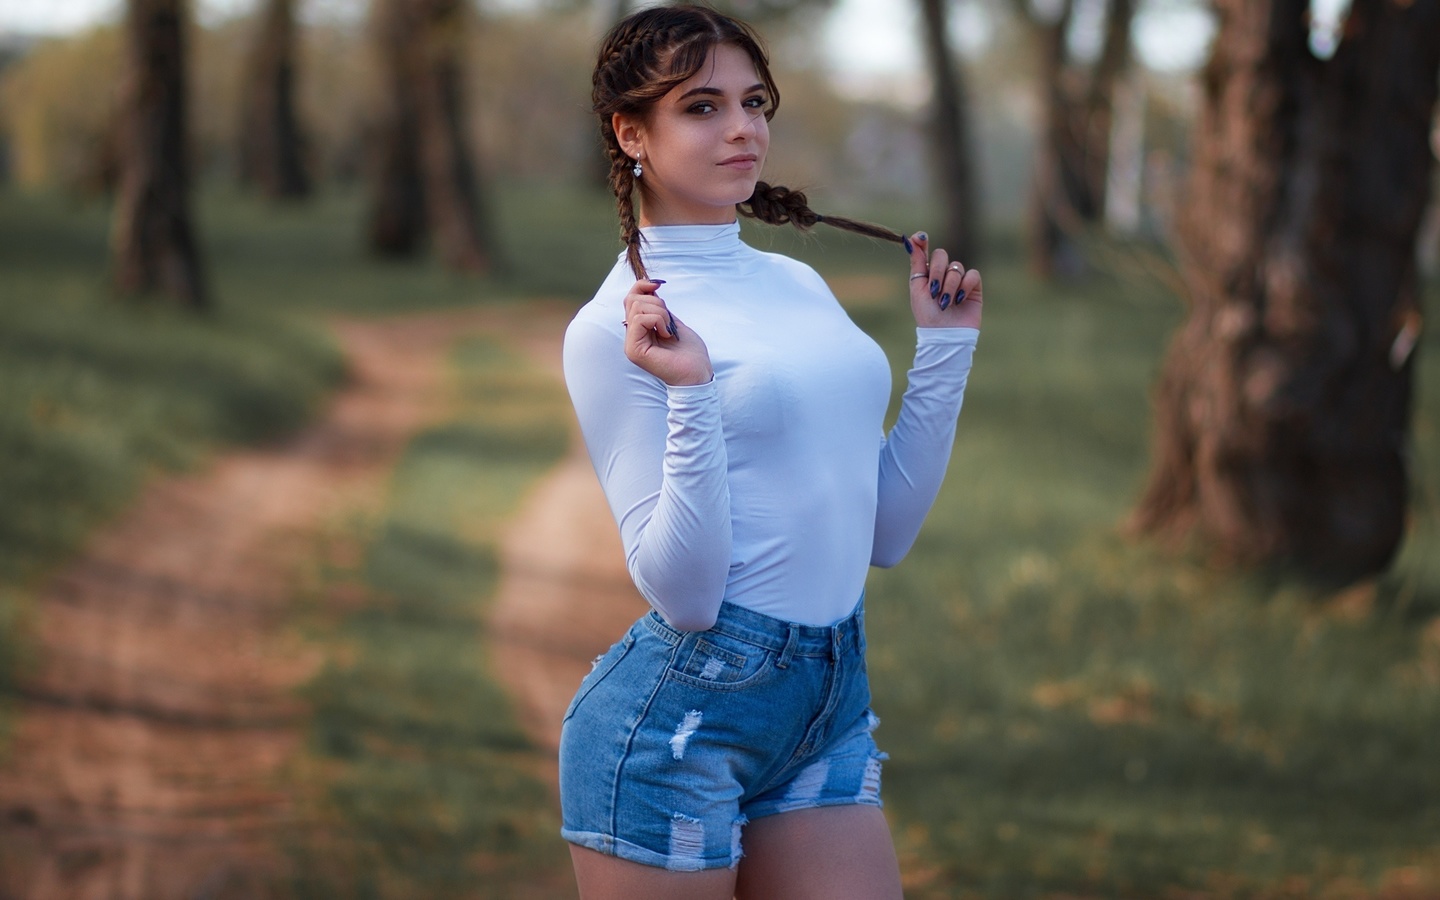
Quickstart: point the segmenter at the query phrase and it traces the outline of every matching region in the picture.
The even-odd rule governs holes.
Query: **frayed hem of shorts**
[[[678,872],[694,872],[737,867],[739,863],[739,853],[732,859],[706,859],[700,856],[677,859],[603,833],[574,831],[569,829],[562,829],[560,833],[562,838],[568,842],[603,854],[648,866]]]
[[[870,806],[883,809],[884,805],[880,798],[834,797],[800,802],[778,802],[757,807],[747,806],[743,811],[750,821],[785,813],[818,808],[853,806]]]

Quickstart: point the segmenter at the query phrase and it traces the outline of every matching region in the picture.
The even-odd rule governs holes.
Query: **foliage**
[[[64,185],[93,189],[99,186],[111,136],[111,123],[117,102],[123,46],[118,28],[103,26],[67,39],[51,39],[30,50],[20,61],[6,68],[0,82],[0,129],[10,134],[12,178],[24,187]]]
[[[493,13],[482,17],[473,33],[464,101],[471,106],[472,140],[484,174],[491,179],[595,184],[601,160],[595,123],[589,109],[590,73],[599,32],[590,10],[540,13]],[[878,100],[861,103],[839,95],[818,61],[814,10],[765,26],[784,100],[775,122],[770,162],[772,175],[822,197],[852,202],[890,196],[920,197],[929,189],[928,158],[921,133],[923,85],[894,85]],[[104,152],[121,66],[119,30],[112,25],[81,36],[44,42],[0,75],[0,129],[9,133],[21,184],[92,192],[104,186]],[[299,117],[307,140],[307,162],[319,180],[350,184],[365,172],[380,80],[367,28],[319,23],[300,29],[297,80]],[[214,179],[235,177],[243,62],[254,23],[248,17],[195,28],[191,35],[191,132],[196,171]],[[993,76],[976,90],[985,165],[986,208],[1003,218],[1019,216],[1026,177],[1025,92],[1013,77]],[[994,60],[979,69],[989,77],[1004,61],[1020,58],[1007,47],[997,47]]]
[[[313,633],[332,659],[304,692],[315,713],[310,728],[310,764],[300,767],[321,777],[320,818],[294,837],[298,897],[471,897],[478,882],[487,896],[512,897],[520,888],[564,876],[567,862],[546,785],[536,776],[548,762],[529,745],[510,712],[510,702],[488,675],[487,645],[482,641],[484,600],[493,594],[497,576],[496,539],[524,490],[568,445],[565,393],[553,381],[490,341],[462,340],[454,356],[459,408],[455,416],[415,438],[394,475],[388,507],[378,521],[341,530],[331,538],[338,546],[364,545],[353,564],[332,567],[321,586],[330,595],[351,598],[338,610],[319,600]]]

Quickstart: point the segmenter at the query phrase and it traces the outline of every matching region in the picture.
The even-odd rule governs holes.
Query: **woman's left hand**
[[[961,262],[951,261],[943,247],[930,251],[927,234],[919,232],[909,238],[910,250],[909,299],[917,325],[921,327],[980,327],[983,307],[983,286],[980,271],[966,268]]]

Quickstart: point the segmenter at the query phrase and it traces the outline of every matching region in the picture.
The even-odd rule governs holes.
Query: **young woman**
[[[760,41],[748,26],[701,6],[643,9],[618,24],[603,42],[593,80],[593,101],[610,158],[626,253],[567,330],[564,349],[566,379],[588,450],[621,531],[630,574],[652,607],[592,668],[566,714],[559,757],[563,819],[582,898],[899,898],[899,870],[880,804],[880,760],[865,668],[862,596],[867,567],[893,565],[908,551],[943,479],[981,318],[981,276],[914,236],[813,213],[802,194],[759,182],[778,96]],[[894,240],[908,253],[910,305],[918,326],[917,350],[898,420],[887,437],[882,425],[890,394],[890,369],[881,349],[852,323],[823,282],[807,265],[742,244],[736,211],[773,224],[824,224]]]

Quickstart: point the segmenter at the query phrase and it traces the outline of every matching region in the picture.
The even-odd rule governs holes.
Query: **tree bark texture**
[[[1440,3],[1396,0],[1354,0],[1342,42],[1331,61],[1316,60],[1307,47],[1307,0],[1217,0],[1221,27],[1203,77],[1203,107],[1195,133],[1193,172],[1179,226],[1182,264],[1191,306],[1188,319],[1172,342],[1157,389],[1155,459],[1135,520],[1140,529],[1174,535],[1197,533],[1221,560],[1239,564],[1283,564],[1325,581],[1343,583],[1379,573],[1391,562],[1404,532],[1408,489],[1406,467],[1414,360],[1409,353],[1421,319],[1414,249],[1434,159],[1427,141],[1440,75]]]
[[[294,0],[266,0],[246,66],[241,111],[239,166],[242,181],[258,186],[268,197],[293,200],[310,194],[310,181],[303,163],[303,140],[294,103],[296,78]]]
[[[1099,57],[1087,68],[1072,61],[1066,44],[1074,4],[1065,0],[1052,21],[1031,20],[1040,63],[1042,123],[1036,153],[1028,216],[1028,248],[1031,269],[1044,278],[1073,273],[1084,266],[1076,238],[1086,229],[1103,221],[1116,89],[1132,59],[1130,33],[1135,11],[1135,0],[1111,0],[1106,4],[1105,37]]]
[[[467,14],[465,0],[381,0],[376,25],[383,64],[390,89],[389,101],[376,138],[375,194],[370,226],[370,247],[383,255],[409,255],[418,249],[427,231],[444,263],[454,270],[482,273],[491,268],[493,240],[484,215],[480,187],[467,137],[467,118],[462,93]]]
[[[982,252],[981,203],[976,187],[973,134],[962,69],[950,46],[946,0],[921,0],[924,47],[933,87],[930,128],[932,154],[943,207],[943,233],[931,245],[946,247],[953,258],[971,267],[978,262]]]
[[[186,10],[184,0],[129,0],[125,23],[128,59],[122,94],[118,144],[119,181],[111,235],[114,283],[125,294],[161,293],[192,309],[203,309],[209,304],[189,209],[189,183],[186,144],[186,69],[185,48]]]

